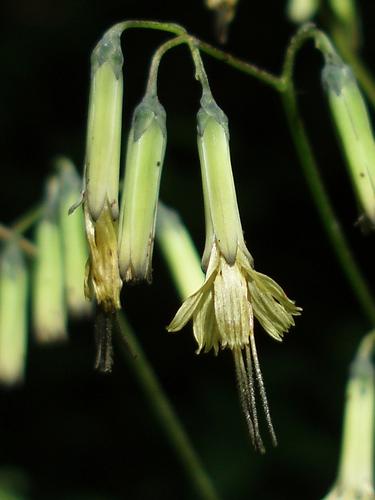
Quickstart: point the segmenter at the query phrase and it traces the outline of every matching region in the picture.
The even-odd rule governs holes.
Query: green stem
[[[265,70],[261,69],[255,65],[247,62],[232,55],[209,44],[194,37],[193,40],[195,44],[201,51],[222,62],[234,68],[259,80],[265,84],[279,90],[282,88],[282,83],[279,77]]]
[[[291,84],[293,76],[293,73],[296,55],[302,46],[308,39],[315,38],[319,32],[316,28],[314,24],[308,23],[303,25],[292,38],[289,43],[285,54],[283,67],[282,74],[280,78],[282,84],[279,90],[284,91],[288,89]]]
[[[375,303],[364,277],[361,272],[351,252],[347,241],[338,221],[335,216],[333,209],[318,170],[317,163],[314,156],[298,109],[296,96],[294,87],[291,83],[288,89],[281,95],[289,127],[303,171],[313,197],[325,230],[348,281],[355,292],[358,301],[363,311],[370,321],[372,325],[375,325]]]
[[[165,53],[171,49],[177,46],[187,42],[187,35],[181,35],[169,40],[160,46],[156,51],[153,56],[149,72],[148,82],[147,83],[146,94],[153,96],[157,96],[157,84],[158,72],[161,60]]]
[[[43,207],[41,204],[29,210],[26,214],[25,214],[20,217],[12,226],[12,231],[19,234],[23,233],[29,229],[42,215]]]
[[[114,25],[112,29],[123,31],[130,29],[149,29],[162,31],[172,33],[177,35],[181,35],[186,33],[186,29],[180,25],[174,23],[153,21],[147,20],[128,20]]]
[[[35,245],[23,237],[19,237],[19,233],[15,231],[8,228],[0,223],[0,240],[8,241],[14,239],[15,239],[19,246],[25,253],[31,257],[35,257],[37,254],[37,249]]]
[[[191,480],[195,486],[197,493],[202,500],[218,500],[219,497],[211,481],[193,447],[159,382],[155,373],[145,355],[130,326],[121,312],[118,312],[118,322],[122,340],[128,347],[126,351],[133,370],[159,422]]]

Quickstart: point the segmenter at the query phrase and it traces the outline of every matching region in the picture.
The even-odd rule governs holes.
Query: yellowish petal
[[[220,347],[220,336],[215,316],[212,291],[208,291],[203,298],[199,308],[198,307],[193,318],[193,327],[194,335],[199,347],[196,353],[200,353],[203,348],[205,353],[213,348],[216,356]]]
[[[220,269],[214,281],[214,296],[215,312],[221,339],[221,343],[223,347],[229,346],[231,349],[235,347],[241,347],[248,344],[250,331],[252,327],[252,322],[250,310],[250,305],[247,298],[247,286],[246,281],[236,263],[232,266],[227,264],[224,258],[222,258]]]

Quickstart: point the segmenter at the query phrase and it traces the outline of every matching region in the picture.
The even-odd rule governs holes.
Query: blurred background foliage
[[[214,96],[229,118],[233,165],[246,240],[258,270],[272,276],[305,311],[281,345],[256,328],[257,345],[280,446],[261,457],[253,452],[239,407],[230,353],[195,356],[191,327],[174,336],[164,330],[180,303],[159,252],[155,250],[153,284],[123,289],[124,309],[223,499],[322,498],[334,481],[339,454],[344,388],[349,364],[362,335],[370,328],[344,278],[325,237],[295,155],[276,92],[206,56],[206,67]],[[70,323],[70,343],[66,345],[39,347],[30,339],[25,385],[11,390],[0,389],[0,498],[63,499],[194,499],[196,495],[153,416],[119,347],[115,345],[115,366],[110,377],[94,373],[93,323]],[[215,43],[213,15],[199,2],[150,2],[143,0],[66,0],[57,3],[44,0],[2,0],[0,7],[0,64],[1,220],[8,225],[39,200],[55,155],[66,154],[81,168],[83,163],[88,97],[90,51],[108,26],[127,18],[144,18],[178,22],[202,39]],[[201,252],[204,244],[204,220],[194,120],[200,94],[187,49],[180,46],[165,57],[160,70],[159,97],[167,111],[168,143],[161,189],[162,200],[179,210]],[[354,252],[370,283],[374,283],[374,235],[363,236],[355,223],[358,215],[342,156],[339,151],[320,84],[321,58],[309,42],[298,55],[296,84],[303,113],[326,185]],[[241,0],[225,47],[232,53],[277,73],[281,68],[284,50],[295,28],[285,17],[285,2],[253,2]],[[133,29],[123,36],[126,131],[133,109],[143,95],[151,54],[168,35]],[[374,3],[359,2],[363,23],[363,59],[375,71]]]

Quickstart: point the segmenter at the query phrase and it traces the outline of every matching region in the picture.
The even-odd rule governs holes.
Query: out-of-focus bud
[[[322,75],[323,84],[328,94],[331,111],[348,165],[354,189],[360,206],[363,211],[366,224],[375,227],[375,145],[367,108],[352,71],[340,58],[326,39],[322,43],[317,46],[322,49],[326,59],[326,63]]]
[[[201,287],[204,281],[204,276],[200,264],[200,258],[188,231],[182,222],[177,212],[169,208],[159,201],[157,222],[156,229],[156,237],[171,273],[177,289],[182,300],[184,300]]]
[[[36,337],[39,342],[59,341],[66,339],[66,308],[64,288],[64,276],[61,234],[58,224],[59,212],[59,182],[55,176],[47,182],[44,212],[36,228],[36,243],[38,252],[36,257],[33,284],[33,324]]]
[[[82,210],[76,210],[69,214],[70,208],[76,203],[80,196],[81,188],[81,180],[77,173],[73,164],[69,159],[61,157],[56,160],[59,175],[60,187],[60,223],[62,236],[64,269],[66,299],[69,313],[76,317],[88,315],[91,313],[92,307],[90,303],[85,297],[84,291],[85,269],[88,256],[87,242],[85,236],[85,230]]]
[[[144,280],[150,281],[152,269],[152,259],[159,188],[166,144],[166,118],[165,111],[156,96],[146,96],[134,112],[133,121],[128,140],[123,195],[122,194],[119,236],[119,265],[122,278],[127,281]]]
[[[214,11],[216,16],[215,25],[216,35],[219,42],[223,44],[226,43],[228,36],[228,32],[229,26],[235,17],[238,0],[205,0],[205,4],[209,9]]]
[[[355,0],[328,0],[328,4],[334,16],[335,27],[340,29],[342,37],[345,37],[345,44],[356,51],[361,43],[362,36],[360,18]]]
[[[91,218],[95,221],[99,218],[106,203],[114,220],[118,218],[118,190],[121,141],[121,132],[123,89],[122,67],[123,59],[120,42],[121,30],[115,27],[108,31],[99,42],[92,53],[91,62],[91,78],[85,168],[85,196]]]
[[[375,496],[373,480],[374,405],[375,399],[374,367],[370,357],[373,350],[375,331],[365,337],[351,366],[350,375],[347,387],[341,455],[337,481],[331,491],[323,500],[373,500]]]
[[[27,272],[23,256],[16,239],[7,243],[0,257],[0,383],[11,385],[21,382],[24,376],[27,344]]]
[[[286,13],[289,20],[297,24],[301,24],[310,21],[315,15],[318,9],[320,4],[320,0],[289,0],[287,4]]]

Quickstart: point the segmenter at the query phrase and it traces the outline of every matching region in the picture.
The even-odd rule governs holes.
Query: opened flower
[[[252,258],[245,245],[238,209],[229,153],[229,140],[226,117],[214,101],[210,94],[202,97],[202,107],[198,114],[198,140],[204,195],[206,222],[206,245],[203,258],[203,265],[207,268],[205,281],[201,288],[185,300],[167,330],[173,332],[180,330],[192,318],[194,335],[198,344],[198,352],[213,350],[217,354],[220,349],[229,348],[233,352],[241,404],[243,409],[252,441],[256,449],[264,453],[264,447],[259,429],[255,394],[254,373],[272,442],[276,446],[276,438],[272,424],[265,390],[257,354],[254,333],[254,316],[273,339],[281,341],[285,332],[294,324],[293,315],[299,315],[301,310],[286,295],[279,285],[270,278],[254,270]]]

